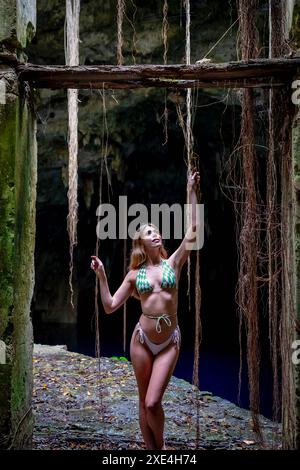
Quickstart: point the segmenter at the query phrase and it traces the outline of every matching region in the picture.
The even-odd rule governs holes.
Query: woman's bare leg
[[[162,406],[162,398],[176,365],[179,354],[179,348],[173,342],[163,350],[159,354],[155,356],[152,368],[152,372],[145,400],[145,403],[147,415],[147,421],[153,432],[157,450],[161,450],[164,442],[163,432],[164,434],[164,412]]]
[[[146,415],[145,398],[152,371],[153,357],[152,353],[143,345],[138,340],[136,330],[134,330],[131,340],[130,349],[131,360],[138,385],[139,397],[139,419],[141,431],[147,448],[149,450],[153,450],[157,449],[153,432],[148,423]]]

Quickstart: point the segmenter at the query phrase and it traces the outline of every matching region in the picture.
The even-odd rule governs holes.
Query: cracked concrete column
[[[13,60],[27,61],[23,49],[34,35],[36,22],[36,7],[35,0],[0,0],[0,261],[0,436],[0,448],[10,448],[15,449],[30,448],[32,439],[33,417],[31,408],[32,392],[32,360],[33,338],[30,308],[34,284],[35,213],[37,168],[36,121],[30,107],[26,89],[19,84],[13,66]]]

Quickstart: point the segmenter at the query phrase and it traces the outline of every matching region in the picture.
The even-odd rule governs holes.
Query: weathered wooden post
[[[0,7],[0,448],[9,448],[16,449],[31,447],[33,424],[33,416],[31,407],[32,393],[32,358],[33,338],[30,308],[34,284],[35,213],[37,170],[36,120],[31,109],[25,86],[19,83],[14,68],[10,66],[9,60],[25,62],[26,58],[23,49],[34,34],[36,22],[36,0],[0,0]]]

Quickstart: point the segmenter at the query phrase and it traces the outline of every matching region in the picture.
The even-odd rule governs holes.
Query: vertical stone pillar
[[[296,203],[294,221],[295,225],[294,229],[295,239],[295,272],[296,280],[294,288],[296,290],[295,295],[295,304],[298,323],[300,324],[300,221],[300,146],[300,113],[299,110],[294,120],[293,131],[293,145],[292,149],[293,153],[294,175],[295,205]],[[295,438],[296,448],[300,450],[300,364],[294,363],[295,381],[295,399],[296,421],[296,434]],[[297,340],[300,341],[300,334],[298,330],[297,335]],[[296,341],[296,347],[299,348],[298,343]]]
[[[9,56],[24,62],[26,57],[22,50],[34,35],[36,20],[36,7],[35,0],[0,0],[0,448],[10,448],[15,449],[30,448],[32,439],[33,425],[33,416],[31,407],[33,379],[32,374],[32,360],[33,338],[30,308],[34,284],[35,213],[37,173],[36,123],[25,88],[19,84],[12,63],[8,61]]]
[[[294,250],[295,256],[293,268],[295,279],[294,277],[293,291],[295,298],[295,303],[296,319],[298,323],[298,327],[295,332],[296,344],[296,348],[300,338],[300,333],[299,329],[300,321],[300,221],[300,132],[300,102],[295,104],[297,108],[294,116],[292,132],[292,152],[294,175],[294,202]],[[300,56],[300,0],[287,0],[287,36],[292,47],[294,56]],[[296,417],[295,428],[294,447],[299,450],[300,448],[300,364],[294,363],[295,395],[295,411]],[[296,79],[300,80],[300,74]],[[290,352],[292,356],[293,351]]]

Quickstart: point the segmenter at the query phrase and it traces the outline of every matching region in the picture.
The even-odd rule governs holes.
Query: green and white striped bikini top
[[[163,273],[161,285],[161,289],[173,288],[177,287],[176,275],[174,269],[169,266],[165,259],[162,260],[163,269]],[[154,287],[150,283],[147,277],[145,263],[139,268],[136,278],[136,287],[139,293],[141,294],[152,291]]]

